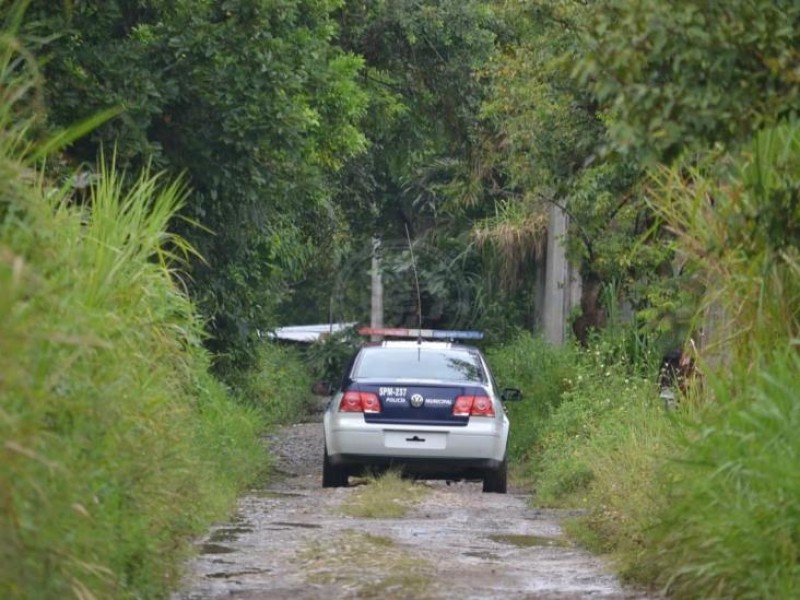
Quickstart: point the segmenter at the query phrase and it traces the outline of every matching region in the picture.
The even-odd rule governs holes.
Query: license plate
[[[398,448],[415,449],[438,450],[445,449],[447,434],[438,432],[389,431],[384,431],[384,446],[387,448]]]

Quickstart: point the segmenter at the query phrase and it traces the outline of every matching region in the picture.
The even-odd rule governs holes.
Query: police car
[[[331,397],[324,415],[323,487],[347,486],[349,476],[398,467],[405,475],[423,479],[482,480],[484,492],[505,493],[507,488],[507,445],[510,425],[502,402],[522,399],[520,390],[513,388],[498,389],[485,358],[477,348],[453,341],[463,339],[481,339],[481,332],[362,328],[361,334],[411,338],[364,345],[353,357],[346,368],[340,384]]]

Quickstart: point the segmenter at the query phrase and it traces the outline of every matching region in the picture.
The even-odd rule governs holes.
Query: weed
[[[513,386],[523,390],[524,402],[507,404],[507,408],[511,424],[508,453],[512,463],[532,454],[541,435],[543,425],[553,410],[560,404],[563,393],[571,387],[573,374],[572,364],[574,352],[572,348],[554,348],[542,339],[523,332],[511,343],[488,350],[487,357],[501,386]]]
[[[353,597],[370,598],[423,599],[433,597],[434,574],[428,564],[397,545],[391,538],[365,533],[350,531],[335,539],[311,546],[302,551],[299,557],[305,564],[308,581],[318,584],[332,584],[349,589]]]
[[[336,584],[340,588],[349,589],[355,598],[396,598],[400,599],[427,598],[432,588],[433,574],[430,567],[418,557],[399,547],[388,537],[353,531],[347,531],[341,536],[323,543],[316,543],[304,549],[298,558],[305,563],[305,571],[310,582],[320,584]]]
[[[800,360],[793,349],[777,350],[770,358],[767,366],[733,397],[725,381],[715,383],[715,395],[721,405],[707,407],[701,416],[689,429],[679,461],[674,463],[668,473],[670,477],[669,494],[663,505],[657,527],[649,531],[640,564],[657,573],[656,581],[676,596],[756,598],[782,598],[794,596],[800,579],[800,511],[795,500],[800,494],[800,480],[797,476],[797,460],[800,455],[800,398],[796,384]]]
[[[313,410],[316,400],[310,393],[311,379],[300,355],[295,349],[270,342],[265,342],[257,348],[255,361],[253,367],[247,371],[233,374],[229,378],[234,387],[237,397],[242,404],[259,412],[268,426],[279,425],[298,421],[306,414]]]
[[[346,504],[341,507],[343,514],[354,517],[367,518],[400,518],[404,516],[412,505],[422,499],[426,492],[426,488],[409,480],[402,479],[396,471],[389,471],[378,477],[368,477],[365,485],[354,490]]]
[[[0,89],[18,105],[4,104],[0,112],[0,291],[0,535],[0,596],[18,598],[160,598],[175,585],[187,538],[230,507],[237,489],[253,476],[263,457],[256,438],[261,425],[257,414],[230,401],[226,389],[208,374],[209,357],[200,345],[204,335],[199,318],[175,281],[174,270],[190,248],[180,239],[167,233],[167,224],[188,194],[180,184],[164,181],[161,175],[146,172],[129,179],[117,171],[112,161],[100,165],[97,179],[82,204],[71,197],[71,187],[54,188],[31,164],[39,150],[24,141],[30,85],[7,37],[0,36],[6,62],[0,65]],[[71,139],[73,131],[58,138]]]

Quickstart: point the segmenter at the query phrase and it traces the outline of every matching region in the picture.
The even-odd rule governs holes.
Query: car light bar
[[[418,339],[418,338],[433,339],[482,339],[485,335],[480,331],[458,330],[441,330],[427,329],[405,328],[382,328],[362,327],[357,331],[362,335],[376,335],[398,337]]]

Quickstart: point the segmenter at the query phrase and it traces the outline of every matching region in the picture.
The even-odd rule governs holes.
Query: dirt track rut
[[[321,489],[321,423],[307,423],[284,429],[270,439],[280,476],[263,488],[252,489],[241,498],[233,520],[216,526],[199,543],[199,555],[188,564],[183,587],[172,600],[242,599],[328,599],[333,598],[500,599],[644,598],[642,594],[622,587],[602,560],[570,544],[563,536],[560,524],[567,513],[529,508],[527,495],[510,490],[507,495],[483,494],[479,483],[424,483],[430,489],[405,517],[397,519],[365,519],[342,516],[338,508],[346,503],[355,488]]]

